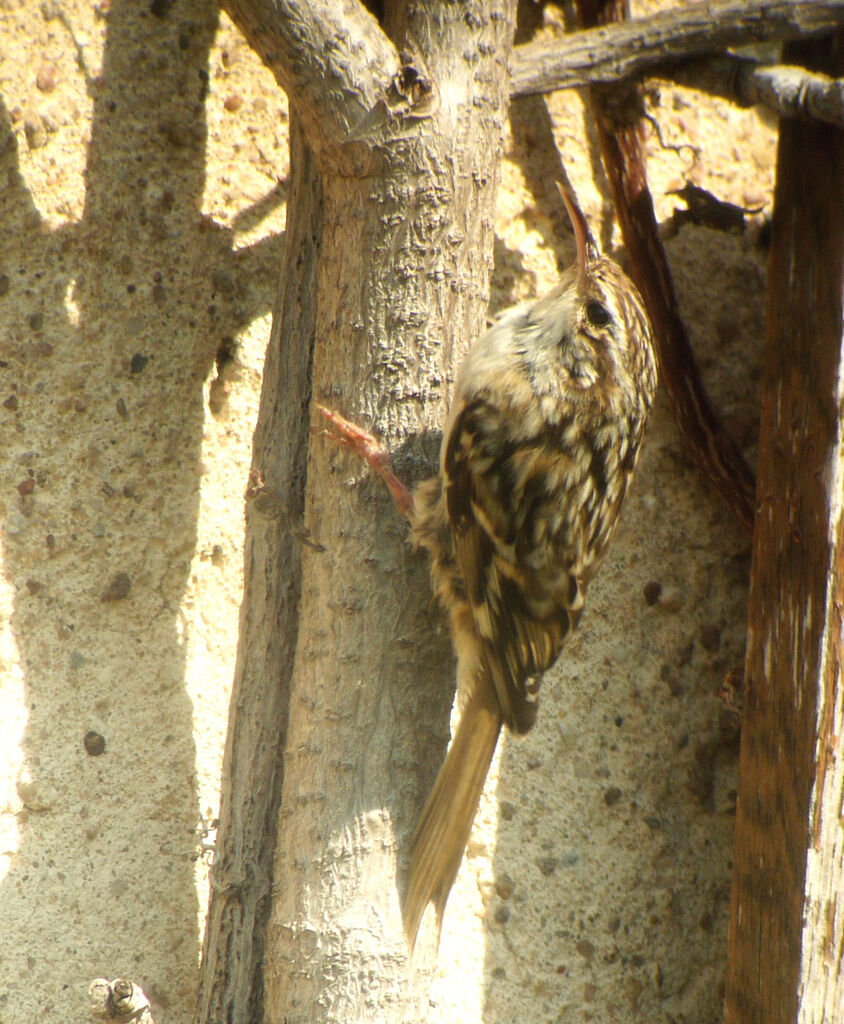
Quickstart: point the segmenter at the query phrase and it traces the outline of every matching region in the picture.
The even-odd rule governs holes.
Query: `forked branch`
[[[319,154],[338,159],[348,143],[362,142],[365,151],[375,128],[384,125],[389,107],[400,100],[395,88],[401,81],[402,59],[375,19],[358,0],[339,3],[334,0],[223,0],[223,7],[277,80],[305,125],[309,142]]]

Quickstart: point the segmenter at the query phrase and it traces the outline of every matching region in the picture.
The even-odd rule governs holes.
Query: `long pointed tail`
[[[424,808],[413,838],[404,915],[405,931],[412,951],[422,918],[429,901],[433,900],[440,925],[447,899],[461,862],[502,724],[501,711],[493,688],[487,679],[481,679],[463,710],[447,756]]]

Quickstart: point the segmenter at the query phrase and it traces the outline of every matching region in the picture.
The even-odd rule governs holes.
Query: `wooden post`
[[[763,394],[755,534],[750,597],[746,695],[742,742],[726,1002],[726,1024],[818,1024],[844,1021],[844,818],[844,690],[842,684],[844,577],[844,343],[842,336],[842,289],[844,285],[844,131],[827,126],[783,120],[780,133],[769,283],[768,346]],[[827,40],[787,45],[784,60],[819,71],[840,75],[844,57],[844,35]]]

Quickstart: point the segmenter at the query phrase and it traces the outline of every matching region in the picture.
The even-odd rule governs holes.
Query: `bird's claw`
[[[366,461],[374,473],[382,479],[388,488],[400,512],[407,517],[413,512],[413,498],[408,490],[395,474],[389,454],[380,444],[373,435],[352,423],[336,412],[316,402],[315,409],[327,419],[333,429],[324,428],[320,433],[327,438],[350,449]]]
[[[338,413],[318,403],[314,407],[331,425],[333,429],[323,428],[321,435],[354,451],[371,464],[373,459],[389,460],[388,455],[373,436],[361,428],[347,420]]]

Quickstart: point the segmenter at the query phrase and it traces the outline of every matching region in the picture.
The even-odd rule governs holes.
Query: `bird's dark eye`
[[[612,322],[613,318],[609,310],[600,302],[596,300],[591,300],[587,302],[585,309],[585,314],[590,324],[597,328],[602,328],[606,327]]]

